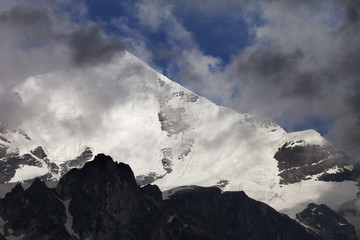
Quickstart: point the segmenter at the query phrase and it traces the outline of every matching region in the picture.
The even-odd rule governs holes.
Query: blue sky
[[[251,44],[254,40],[254,36],[250,33],[249,24],[243,15],[243,10],[241,4],[238,4],[236,9],[231,9],[232,14],[209,14],[199,11],[199,9],[190,9],[174,4],[172,7],[172,13],[176,19],[192,36],[194,43],[198,44],[201,51],[205,54],[219,58],[225,65],[229,63],[231,57]],[[126,37],[128,33],[122,31],[113,24],[112,20],[120,17],[126,19],[127,26],[140,32],[147,47],[150,51],[154,52],[158,51],[159,46],[170,48],[172,47],[168,40],[167,32],[165,24],[155,31],[147,26],[141,23],[135,12],[138,12],[139,1],[119,1],[113,0],[102,2],[92,0],[84,1],[87,7],[88,16],[92,21],[105,23],[104,30],[108,33]],[[260,26],[263,20],[259,12],[253,11],[246,16],[251,19],[254,25]],[[165,70],[168,61],[161,59],[154,58],[153,62]],[[239,15],[235,19],[233,15]],[[162,15],[159,11],[158,15]]]
[[[3,75],[0,90],[0,109],[8,112],[9,119],[18,114],[8,97],[9,89],[29,76],[72,66],[81,67],[106,61],[119,51],[126,49],[166,76],[218,104],[230,107],[239,112],[249,112],[271,119],[289,131],[315,128],[337,145],[355,154],[360,153],[360,69],[360,3],[356,0],[305,1],[285,0],[260,1],[230,0],[226,1],[212,0],[150,0],[146,1],[120,0],[99,1],[93,0],[59,0],[53,1],[35,0],[30,3],[26,0],[0,1],[0,30],[4,33],[0,38],[0,69]],[[15,68],[13,62],[22,67]]]

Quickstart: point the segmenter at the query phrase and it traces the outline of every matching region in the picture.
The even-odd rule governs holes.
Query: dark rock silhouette
[[[166,200],[162,200],[162,194],[158,187],[153,185],[147,185],[141,188],[137,184],[131,168],[126,164],[114,162],[111,157],[101,154],[95,157],[94,161],[86,163],[82,169],[73,169],[63,176],[55,189],[48,188],[40,179],[36,179],[28,190],[24,190],[20,183],[0,201],[0,214],[2,222],[0,239],[8,237],[21,237],[25,239],[284,239],[323,239],[307,229],[285,215],[279,213],[267,205],[247,197],[244,192],[221,192],[220,188],[212,187],[208,188],[198,187],[177,191]]]

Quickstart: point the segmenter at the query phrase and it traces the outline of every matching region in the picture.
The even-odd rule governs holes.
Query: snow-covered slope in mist
[[[58,179],[60,175],[73,167],[78,167],[97,153],[103,152],[111,156],[116,160],[130,164],[140,184],[152,182],[164,190],[183,185],[219,186],[224,190],[243,190],[251,197],[269,204],[278,210],[293,214],[293,209],[303,209],[309,202],[324,203],[334,208],[354,198],[357,192],[356,182],[347,179],[338,182],[328,181],[319,181],[319,177],[326,173],[338,173],[352,168],[351,163],[335,148],[315,131],[311,130],[293,133],[289,133],[273,122],[248,114],[240,114],[228,108],[218,106],[188,90],[155,71],[129,53],[125,52],[110,63],[88,68],[60,71],[30,78],[23,84],[14,89],[21,97],[24,108],[29,110],[29,114],[18,130],[12,131],[2,130],[0,142],[0,157],[9,159],[11,151],[24,161],[21,166],[14,165],[14,170],[6,170],[13,175],[10,181],[25,180],[52,170],[52,175],[47,179]],[[313,155],[307,156],[312,162],[304,162],[301,166],[296,163],[287,164],[283,157],[288,155],[288,149],[308,149]],[[304,166],[304,171],[300,174],[292,171]],[[39,145],[45,154],[39,154],[40,150],[33,152]],[[308,166],[316,166],[316,171],[308,171]],[[277,153],[278,159],[273,158]]]

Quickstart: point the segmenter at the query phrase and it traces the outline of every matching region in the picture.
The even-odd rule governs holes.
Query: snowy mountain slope
[[[306,207],[309,202],[324,203],[336,210],[342,204],[355,198],[357,192],[356,177],[352,175],[353,166],[349,157],[334,147],[316,132],[312,130],[294,133],[287,133],[281,127],[270,121],[248,114],[240,114],[228,108],[218,106],[175,83],[153,70],[141,61],[129,53],[125,52],[110,63],[91,68],[52,72],[44,75],[31,77],[23,84],[14,89],[21,97],[24,108],[33,109],[18,131],[2,130],[0,142],[1,171],[5,172],[3,182],[12,182],[31,179],[36,175],[49,179],[57,179],[72,167],[80,167],[97,153],[103,152],[110,155],[116,160],[130,164],[140,184],[144,184],[154,181],[163,191],[183,185],[219,186],[224,190],[243,190],[251,197],[266,203],[277,209],[292,215]],[[34,154],[40,145],[44,154]],[[344,172],[349,176],[339,179],[339,174]],[[64,79],[73,79],[69,84],[64,84]],[[328,181],[329,176],[339,181]]]

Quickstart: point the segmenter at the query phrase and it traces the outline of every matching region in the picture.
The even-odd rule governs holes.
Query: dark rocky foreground
[[[244,192],[222,192],[217,188],[198,188],[179,191],[174,194],[167,200],[163,200],[158,186],[150,185],[141,188],[137,185],[132,171],[128,165],[114,162],[111,157],[100,154],[92,162],[86,163],[82,169],[73,169],[64,175],[55,189],[48,188],[45,183],[38,179],[26,190],[19,184],[0,201],[0,239],[8,239],[16,237],[20,239],[275,239],[290,240],[303,239],[325,239],[323,233],[319,235],[286,216],[277,212],[266,204],[254,200],[246,196]],[[352,229],[348,229],[344,236],[350,236]],[[335,236],[331,230],[326,236]]]

